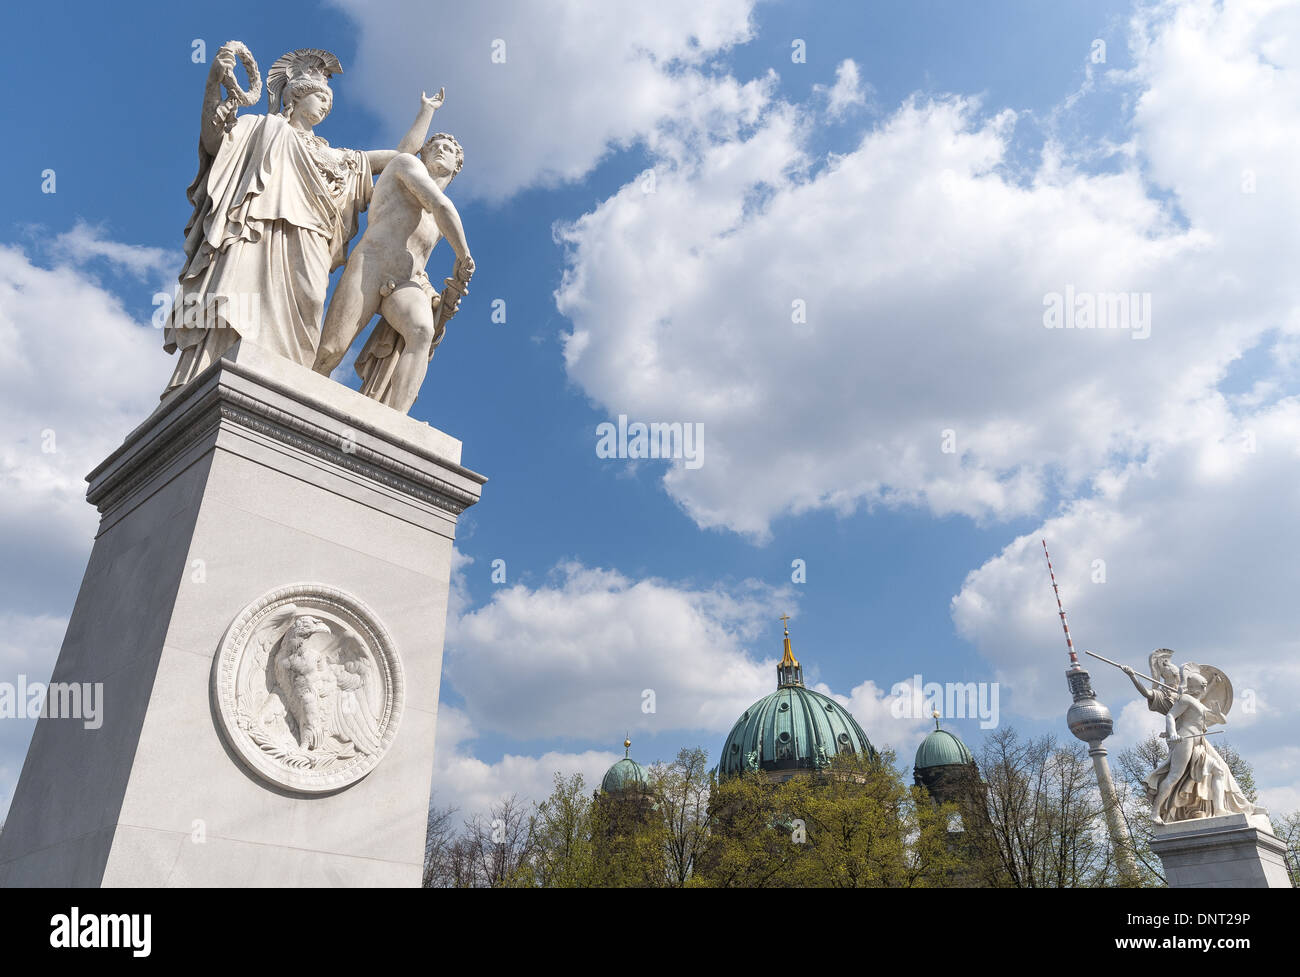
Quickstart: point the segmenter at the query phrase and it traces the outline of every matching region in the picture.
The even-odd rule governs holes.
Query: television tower
[[[1113,720],[1110,710],[1097,700],[1091,686],[1090,675],[1077,658],[1045,541],[1043,547],[1066,640],[1070,663],[1066,676],[1069,689],[1073,696],[1073,702],[1067,713],[1067,724],[1073,735],[1088,744],[1102,799],[1105,816],[1121,879],[1125,882],[1136,883],[1137,869],[1131,845],[1121,818],[1118,797],[1109,768],[1104,741],[1113,731]]]

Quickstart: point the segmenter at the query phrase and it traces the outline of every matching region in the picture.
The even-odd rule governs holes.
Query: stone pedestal
[[[1151,848],[1162,860],[1168,885],[1172,888],[1291,888],[1285,864],[1285,844],[1275,836],[1266,815],[1229,814],[1154,826]]]
[[[8,886],[416,886],[421,877],[453,539],[458,514],[477,501],[484,478],[460,466],[460,442],[304,368],[245,344],[164,402],[89,478],[88,498],[101,512],[100,527],[51,681],[102,684],[102,727],[93,730],[77,719],[41,718],[35,731],[0,842],[0,884]],[[215,695],[225,650],[248,629],[249,614],[281,593],[302,594],[305,581],[317,606],[383,643],[393,660],[377,707],[387,742],[308,791],[279,785],[244,755]],[[254,670],[264,701],[275,669]]]

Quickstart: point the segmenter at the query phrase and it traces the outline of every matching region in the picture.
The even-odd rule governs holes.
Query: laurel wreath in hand
[[[249,90],[242,89],[235,75],[233,69],[224,73],[220,81],[228,95],[215,119],[213,124],[222,124],[227,131],[234,125],[236,111],[240,107],[247,107],[257,102],[262,93],[262,82],[258,66],[251,52],[246,45],[238,41],[230,41],[221,48],[221,52],[228,52],[236,56],[244,66],[249,80]]]

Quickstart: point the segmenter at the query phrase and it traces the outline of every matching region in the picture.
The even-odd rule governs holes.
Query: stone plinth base
[[[1285,864],[1285,844],[1276,837],[1266,815],[1232,814],[1154,826],[1151,848],[1162,860],[1168,885],[1173,888],[1291,888]]]
[[[169,398],[89,477],[88,499],[101,513],[101,524],[51,681],[99,685],[103,725],[93,730],[77,719],[43,718],[38,722],[0,842],[0,884],[11,886],[415,886],[421,877],[453,539],[458,515],[478,499],[484,478],[460,466],[459,441],[310,371],[245,344]],[[325,768],[351,770],[312,793],[277,785],[239,753],[215,693],[222,662],[248,608],[305,581],[320,591],[310,613],[354,621],[357,633],[380,634],[396,662],[375,706],[394,731],[379,749]],[[247,670],[240,691],[261,683],[256,732],[293,730],[270,690],[278,679],[271,664]],[[364,608],[370,632],[330,595]],[[338,665],[338,689],[354,678]]]

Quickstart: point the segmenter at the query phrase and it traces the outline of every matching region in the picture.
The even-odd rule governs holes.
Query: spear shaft
[[[1198,734],[1190,734],[1180,737],[1186,739],[1196,738],[1219,734],[1225,732],[1222,730],[1216,730]],[[1123,669],[1125,667],[1118,663],[1089,651],[1084,653],[1119,668]],[[1155,685],[1158,685],[1177,693],[1181,691],[1175,688],[1148,676],[1142,676]],[[1161,733],[1161,738],[1167,738],[1167,734]]]
[[[1085,651],[1085,654],[1109,664],[1122,670],[1127,667],[1114,661],[1090,651]],[[1148,676],[1140,676],[1155,685],[1158,685],[1176,693],[1181,693],[1181,690]]]

